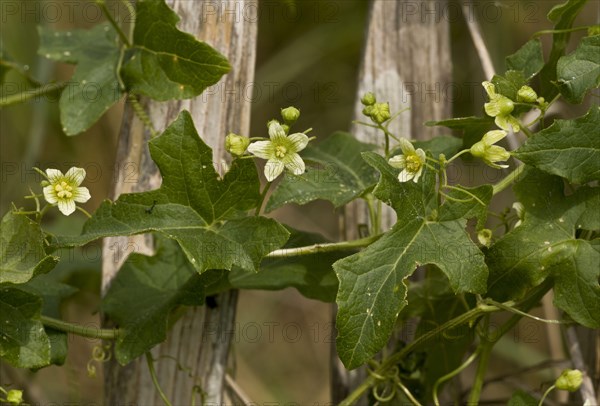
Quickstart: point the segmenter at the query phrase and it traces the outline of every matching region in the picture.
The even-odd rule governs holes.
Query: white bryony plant
[[[254,142],[248,146],[247,151],[259,158],[268,160],[263,171],[268,182],[275,180],[286,168],[295,175],[302,175],[305,171],[305,164],[298,152],[302,151],[307,145],[309,141],[309,137],[303,133],[295,133],[288,136],[280,123],[276,121],[271,121],[268,125],[270,140],[266,141],[258,141]]]
[[[400,142],[400,146],[403,154],[395,156],[389,159],[388,164],[397,169],[402,169],[398,177],[400,182],[406,182],[412,180],[417,183],[422,174],[426,161],[426,153],[420,148],[415,150],[414,146],[407,140],[401,137]]]
[[[64,175],[60,170],[54,169],[46,169],[46,173],[40,172],[47,178],[42,182],[44,198],[50,205],[57,205],[60,211],[67,217],[76,210],[76,203],[86,203],[91,197],[88,188],[80,186],[86,175],[86,171],[82,168],[72,167]]]

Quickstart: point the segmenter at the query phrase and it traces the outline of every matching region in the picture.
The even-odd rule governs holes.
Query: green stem
[[[122,4],[126,7],[130,16],[129,33],[128,39],[129,38],[133,38],[134,29],[135,25],[136,15],[135,9],[129,0],[121,0]]]
[[[438,406],[440,405],[437,393],[438,391],[438,386],[442,383],[452,378],[460,373],[465,369],[476,359],[480,351],[479,347],[463,364],[461,364],[458,368],[439,378],[435,383],[433,389],[433,397],[435,405]]]
[[[435,338],[438,338],[443,331],[457,327],[479,317],[484,314],[498,311],[501,309],[491,306],[480,305],[450,320],[439,327],[433,329],[422,335],[410,343],[401,350],[387,358],[374,373],[370,375],[351,393],[339,404],[347,406],[354,404],[376,381],[375,375],[383,376],[388,369],[394,366],[410,352],[427,342]]]
[[[149,371],[150,373],[153,384],[166,406],[173,406],[162,390],[158,382],[154,366],[154,361],[150,352],[146,352],[145,354]]]
[[[267,182],[259,198],[259,203],[255,211],[255,216],[259,216],[261,212],[261,210],[265,202],[265,200],[269,190],[274,182],[270,181],[268,182]]]
[[[530,137],[534,134],[531,131],[525,124],[521,123],[521,130],[527,137],[528,138],[532,138]]]
[[[152,139],[159,135],[155,129],[150,118],[137,98],[134,94],[130,93],[128,95],[128,100],[133,109],[135,114],[150,132]]]
[[[318,253],[349,250],[365,247],[377,241],[383,235],[381,234],[376,235],[356,240],[333,243],[314,244],[309,246],[293,248],[286,248],[273,251],[266,256],[268,258],[280,258],[297,256],[308,255]]]
[[[84,337],[106,340],[114,340],[118,337],[120,332],[119,329],[104,329],[85,327],[42,315],[40,319],[43,325],[57,330],[78,335]]]
[[[493,186],[493,196],[499,193],[505,189],[513,183],[521,174],[525,168],[525,165],[520,165],[512,171],[509,175],[499,182]]]
[[[538,404],[538,406],[542,406],[546,398],[551,391],[555,389],[555,385],[553,385],[549,387],[544,393]]]
[[[552,30],[542,30],[537,32],[532,35],[532,38],[535,38],[541,36],[545,34],[554,34],[567,33],[585,30],[595,27],[596,26],[584,26],[580,27],[577,27],[568,29]]]
[[[107,7],[104,0],[96,0],[96,2],[106,17],[117,33],[122,42],[126,45],[127,48],[130,48],[132,45],[128,38],[110,12]]]
[[[84,214],[89,218],[93,217],[91,215],[91,214],[84,209],[78,206],[76,206],[76,209],[80,211]]]
[[[8,96],[0,98],[0,107],[4,107],[12,105],[21,103],[27,101],[31,99],[61,90],[67,86],[67,82],[61,82],[57,83],[53,83],[45,85],[39,87],[15,94]]]
[[[541,322],[551,324],[569,324],[569,322],[565,321],[550,319],[545,319],[531,315],[527,313],[506,304],[500,303],[488,298],[489,299],[484,299],[486,303],[500,308],[506,311],[528,318]]]
[[[396,385],[400,388],[408,399],[416,406],[422,406],[422,405],[412,394],[409,390],[410,389],[406,388],[399,380],[397,382],[396,380]]]
[[[471,149],[466,149],[459,152],[452,157],[446,161],[446,165],[447,164],[451,162],[459,157],[464,154],[471,151],[469,150]]]
[[[483,337],[478,348],[480,356],[479,361],[477,367],[476,374],[473,386],[471,390],[467,404],[478,405],[480,396],[483,386],[486,370],[487,371],[489,361],[491,354],[495,341],[491,341]]]

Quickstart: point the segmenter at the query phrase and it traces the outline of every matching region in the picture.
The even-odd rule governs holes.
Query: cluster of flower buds
[[[361,99],[361,103],[365,106],[362,111],[363,114],[371,119],[374,123],[379,124],[383,123],[391,118],[389,103],[377,103],[375,95],[370,92],[364,95]]]

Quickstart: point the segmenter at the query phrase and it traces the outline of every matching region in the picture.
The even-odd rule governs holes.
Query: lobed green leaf
[[[207,44],[197,40],[191,35],[175,28],[180,17],[168,7],[164,0],[141,0],[136,3],[136,20],[133,39],[133,47],[122,71],[125,82],[132,92],[142,94],[159,101],[191,98],[199,95],[208,87],[218,82],[220,78],[230,70],[230,66],[226,58]]]
[[[572,120],[556,120],[553,125],[537,133],[528,139],[526,143],[513,153],[519,160],[551,174],[561,176],[573,183],[584,183],[600,179],[600,138],[597,133],[600,126],[600,108],[594,105],[585,116]]]
[[[360,366],[382,348],[390,337],[399,313],[406,305],[407,286],[405,281],[419,266],[429,264],[436,265],[447,276],[454,291],[482,293],[486,290],[487,270],[483,255],[465,231],[466,220],[461,219],[439,222],[429,219],[435,204],[435,176],[427,169],[418,184],[412,182],[400,183],[397,179],[397,172],[379,155],[367,152],[362,155],[366,161],[381,172],[381,178],[374,191],[375,196],[393,207],[398,216],[398,223],[377,241],[359,253],[337,261],[334,266],[340,285],[336,301],[338,305],[337,326],[339,333],[337,340],[338,353],[345,366],[350,369]]]
[[[585,309],[597,309],[600,302],[598,279],[600,268],[593,264],[600,264],[600,255],[594,243],[576,239],[578,230],[600,230],[600,187],[581,187],[573,195],[566,197],[563,191],[564,186],[561,178],[549,175],[529,167],[515,186],[515,192],[525,208],[525,217],[522,224],[497,241],[485,255],[490,271],[487,294],[498,300],[518,299],[524,295],[529,288],[537,286],[550,276],[554,276],[556,292],[560,292],[560,298],[555,303],[564,310],[579,323],[589,327],[599,327],[597,315],[586,314]],[[577,289],[577,298],[565,298],[564,295],[573,293]],[[573,301],[581,301],[576,306]],[[580,305],[584,305],[580,310],[576,307]]]
[[[153,191],[123,195],[114,203],[107,201],[103,202],[91,219],[87,221],[80,236],[59,238],[58,246],[78,246],[106,236],[127,236],[155,231],[178,242],[197,271],[201,273],[208,269],[231,269],[234,265],[250,271],[257,270],[262,257],[285,244],[289,234],[277,221],[263,217],[243,217],[245,212],[256,207],[259,194],[259,181],[254,163],[248,160],[236,160],[227,174],[221,179],[212,165],[212,151],[199,137],[188,112],[183,112],[161,135],[150,142],[150,151],[163,176],[163,182],[160,188]]]
[[[51,363],[51,346],[49,338],[45,331],[40,319],[42,304],[42,299],[38,296],[15,287],[2,287],[0,291],[0,357],[9,364],[17,368],[28,368],[32,369],[45,367]]]
[[[8,283],[17,284],[25,283],[37,275],[46,273],[55,267],[58,261],[57,257],[45,254],[45,237],[38,223],[31,221],[27,216],[8,211],[0,224],[0,284]]]
[[[507,70],[522,71],[526,80],[529,80],[539,73],[544,65],[544,59],[542,45],[540,39],[531,39],[516,52],[506,58],[506,64]]]
[[[557,64],[558,86],[562,95],[571,103],[578,104],[582,102],[586,94],[589,90],[600,86],[600,35],[583,38],[577,49],[572,53],[559,59]]]
[[[113,280],[102,302],[102,309],[119,328],[120,333],[116,340],[115,357],[120,364],[125,365],[166,339],[169,317],[174,309],[182,305],[188,306],[201,305],[204,301],[204,288],[207,278],[198,274],[174,241],[159,237],[155,256],[147,256],[135,253],[130,255]]]

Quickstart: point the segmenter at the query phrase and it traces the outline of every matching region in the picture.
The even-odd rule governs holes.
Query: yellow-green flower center
[[[420,169],[422,164],[421,160],[419,156],[415,154],[416,155],[408,155],[406,158],[406,168],[408,172],[415,173]]]
[[[287,152],[287,148],[284,146],[280,145],[275,147],[275,156],[279,158],[284,158]]]
[[[66,199],[70,199],[73,195],[72,190],[73,189],[71,185],[70,185],[65,181],[60,181],[62,182],[58,183],[54,186],[54,191],[55,189],[58,198]]]

